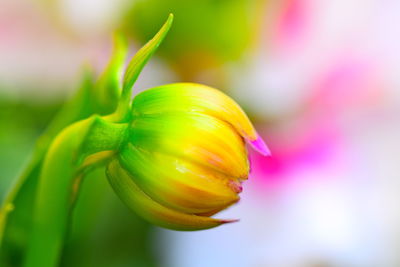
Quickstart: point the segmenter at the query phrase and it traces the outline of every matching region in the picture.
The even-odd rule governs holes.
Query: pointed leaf
[[[173,14],[170,14],[166,22],[155,36],[144,46],[136,53],[130,62],[125,73],[123,83],[123,89],[122,98],[130,98],[132,86],[134,84],[143,68],[147,62],[157,49],[161,42],[163,41],[171,26],[173,21]]]

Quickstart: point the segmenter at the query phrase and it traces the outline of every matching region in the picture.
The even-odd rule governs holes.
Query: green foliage
[[[93,130],[102,131],[102,127],[106,125],[95,116],[81,122],[75,126],[67,127],[75,122],[89,117],[93,114],[99,114],[106,115],[115,110],[119,102],[121,91],[120,78],[127,50],[125,38],[120,34],[116,34],[114,38],[114,46],[113,55],[108,66],[96,83],[90,70],[86,71],[80,89],[72,99],[67,102],[37,141],[32,157],[25,169],[6,196],[0,210],[0,266],[21,266],[27,254],[27,266],[54,266],[59,260],[59,256],[63,247],[69,224],[82,177],[87,174],[88,168],[79,167],[85,155],[96,152],[99,148],[104,149],[113,144],[104,139],[100,140],[94,138],[97,134],[91,134],[88,140],[84,132]],[[134,77],[128,77],[124,80],[132,86],[141,69],[154,51],[158,44],[154,42],[147,46],[149,55],[142,53],[142,57],[133,60],[138,64],[130,67]],[[79,229],[96,217],[81,213],[74,222],[75,227],[69,240],[81,240],[85,233]],[[93,197],[97,194],[100,187],[95,186],[86,190],[86,194]],[[138,237],[143,239],[149,229],[141,222],[136,225],[144,230]],[[125,83],[125,92],[130,90]],[[161,40],[166,35],[160,34]],[[97,165],[90,164],[91,169]],[[78,208],[85,204],[77,204]],[[76,157],[80,152],[82,157]],[[52,149],[48,150],[53,142]],[[169,21],[171,24],[172,16]]]

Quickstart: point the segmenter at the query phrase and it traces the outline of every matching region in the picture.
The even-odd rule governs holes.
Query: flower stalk
[[[43,164],[36,196],[31,236],[28,245],[28,250],[25,263],[25,267],[34,267],[39,266],[46,267],[57,266],[67,230],[73,205],[79,190],[80,181],[87,168],[93,167],[98,161],[90,162],[90,156],[107,151],[116,151],[123,137],[127,124],[119,124],[127,119],[129,109],[132,86],[146,63],[164,38],[172,23],[173,18],[171,14],[167,21],[154,38],[147,43],[132,59],[125,74],[122,92],[115,112],[103,119],[97,116],[73,124],[62,131],[53,141],[46,155]],[[121,52],[116,51],[115,62],[110,62],[111,69],[121,65]],[[102,163],[107,162],[107,158],[100,157]],[[85,159],[89,160],[90,164],[85,164]]]
[[[113,151],[117,150],[126,129],[127,125],[120,125],[109,123],[97,116],[95,116],[67,127],[54,141],[45,158],[41,175],[37,194],[32,235],[29,243],[26,266],[30,267],[39,266],[57,266],[58,260],[63,246],[64,240],[70,219],[71,210],[79,190],[79,182],[86,169],[100,162],[104,162],[108,159],[101,156],[95,158],[96,153],[100,153],[106,151]],[[85,159],[90,159],[90,164],[85,163]]]

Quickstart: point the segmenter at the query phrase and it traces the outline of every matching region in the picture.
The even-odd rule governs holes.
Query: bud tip
[[[259,134],[257,134],[257,138],[254,140],[249,140],[250,145],[254,148],[253,149],[260,153],[261,155],[266,156],[271,156],[271,153],[268,147],[264,141]]]
[[[229,181],[228,184],[231,189],[236,193],[241,193],[243,190],[243,188],[240,182],[234,181]]]
[[[237,219],[227,219],[225,220],[220,220],[221,224],[232,223],[238,222],[241,220]]]

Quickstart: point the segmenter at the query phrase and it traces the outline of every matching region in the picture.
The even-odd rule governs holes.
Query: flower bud
[[[241,182],[248,178],[249,166],[245,144],[246,140],[264,155],[270,154],[267,147],[256,132],[246,115],[234,101],[218,90],[200,84],[181,83],[161,86],[142,92],[134,98],[131,111],[131,120],[124,143],[120,147],[117,159],[110,163],[107,173],[111,184],[122,199],[133,209],[144,217],[157,225],[178,230],[196,230],[210,228],[231,221],[215,219],[208,217],[239,201],[239,194],[242,190]]]

